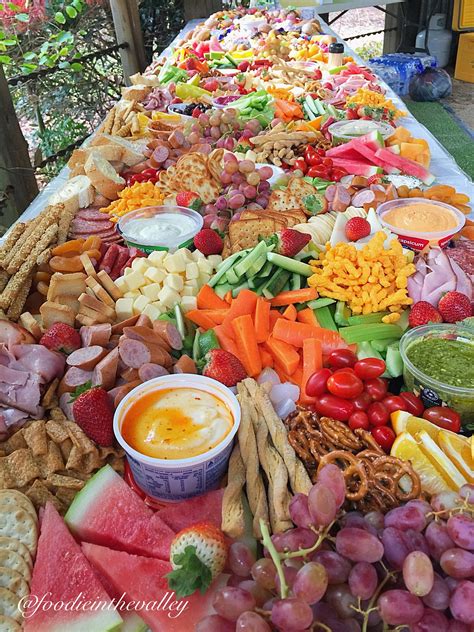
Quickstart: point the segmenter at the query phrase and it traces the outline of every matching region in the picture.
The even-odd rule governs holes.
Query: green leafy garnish
[[[92,381],[88,380],[85,384],[80,385],[70,394],[71,398],[69,403],[73,403],[80,395],[89,390],[92,388]]]
[[[315,194],[311,194],[303,198],[303,200],[305,207],[312,215],[316,215],[320,213],[324,210],[324,203],[322,195]]]
[[[180,598],[193,594],[196,590],[200,590],[201,594],[205,593],[212,581],[212,575],[209,569],[197,556],[195,546],[187,546],[183,553],[178,554],[173,557],[173,563],[179,567],[166,575],[168,582],[169,588],[175,592],[176,596]]]

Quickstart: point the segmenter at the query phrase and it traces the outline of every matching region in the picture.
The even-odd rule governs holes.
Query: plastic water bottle
[[[384,65],[376,62],[370,64],[371,69],[394,91],[398,94],[400,87],[400,75],[398,69],[393,66]]]

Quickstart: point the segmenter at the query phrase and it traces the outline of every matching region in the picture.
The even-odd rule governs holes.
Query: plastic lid
[[[344,51],[344,45],[341,43],[337,42],[335,43],[331,43],[329,46],[329,53],[343,53]]]

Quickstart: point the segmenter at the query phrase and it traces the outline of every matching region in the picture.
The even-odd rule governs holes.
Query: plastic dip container
[[[153,206],[136,210],[124,215],[117,224],[117,229],[129,247],[136,247],[148,254],[155,250],[173,250],[190,245],[194,237],[203,225],[203,217],[197,212],[189,208],[177,206]]]
[[[233,445],[233,440],[240,424],[241,413],[239,404],[234,394],[220,382],[200,375],[180,374],[182,375],[169,375],[153,379],[136,387],[121,401],[115,412],[114,419],[114,435],[124,451],[135,482],[151,498],[168,502],[176,502],[202,494],[218,487],[221,479],[225,474]],[[221,405],[225,406],[233,421],[231,428],[221,441],[210,450],[189,458],[158,458],[146,455],[133,448],[124,438],[122,431],[125,422],[130,424],[130,417],[126,422],[127,414],[141,399],[160,391],[175,392],[180,389],[199,391],[219,400]],[[186,411],[190,411],[189,399]],[[160,442],[159,447],[167,442]]]
[[[440,202],[423,198],[399,198],[381,204],[377,210],[377,214],[382,224],[397,235],[402,245],[413,250],[419,251],[428,246],[435,246],[444,247],[454,235],[461,230],[465,222],[465,215],[453,206]],[[440,225],[444,223],[444,229],[430,232],[429,227],[439,218]],[[398,215],[399,221],[394,226],[395,213],[402,212],[405,207],[406,213]],[[410,231],[410,224],[414,225]]]
[[[474,332],[464,327],[453,324],[430,324],[411,329],[404,334],[400,341],[400,350],[404,367],[403,375],[405,383],[409,390],[420,396],[425,407],[440,406],[448,406],[460,414],[463,424],[474,419],[474,388],[451,385],[427,375],[420,367],[415,366],[407,356],[407,351],[414,345],[423,345],[423,341],[431,339],[443,339],[460,341],[474,346]]]
[[[341,144],[360,137],[375,131],[379,132],[382,136],[385,139],[389,138],[395,131],[393,127],[387,123],[378,121],[372,121],[362,119],[358,120],[344,120],[333,123],[329,126],[328,130],[335,144]]]

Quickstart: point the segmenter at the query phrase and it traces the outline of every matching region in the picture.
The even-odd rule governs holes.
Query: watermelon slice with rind
[[[377,166],[372,165],[363,159],[359,160],[355,160],[349,159],[332,157],[334,167],[341,167],[345,169],[349,174],[362,176],[369,177],[377,174],[382,173],[382,168]]]
[[[222,502],[224,491],[223,489],[218,489],[207,493],[181,502],[176,504],[171,504],[155,514],[152,520],[160,519],[176,533],[194,524],[201,522],[210,522],[220,529],[222,521]]]
[[[110,466],[106,465],[94,475],[76,496],[65,517],[66,522],[75,536],[82,541],[109,546],[115,549],[162,559],[169,560],[170,545],[175,535],[174,531],[158,518],[152,521],[153,513],[142,500]]]
[[[114,608],[109,596],[95,575],[93,569],[69,531],[54,506],[47,502],[43,516],[37,554],[30,589],[30,606],[23,624],[23,632],[109,632],[121,630],[122,619]],[[84,605],[86,601],[104,606],[94,608],[79,607],[81,601]],[[56,604],[72,604],[68,607],[47,607],[47,603]],[[35,608],[40,602],[44,605]]]
[[[400,170],[402,173],[416,177],[423,181],[426,185],[430,185],[435,180],[435,176],[430,173],[420,164],[408,159],[402,157],[391,152],[386,149],[381,149],[376,152],[376,154],[379,158],[388,164]]]
[[[213,612],[212,604],[216,591],[227,583],[228,575],[221,575],[213,582],[204,595],[198,592],[179,600],[169,588],[165,575],[171,571],[171,565],[161,560],[134,555],[83,542],[82,549],[88,559],[108,580],[121,595],[125,593],[127,602],[140,602],[148,605],[136,610],[154,632],[191,632],[202,618]]]

